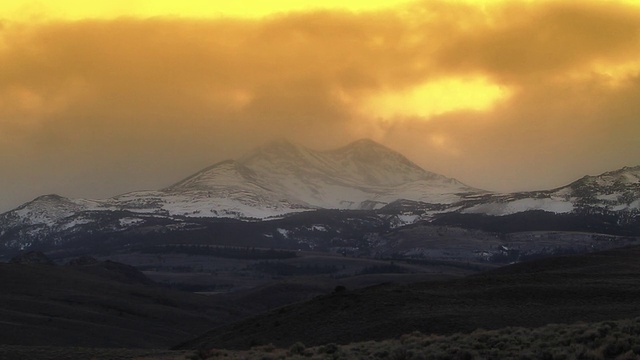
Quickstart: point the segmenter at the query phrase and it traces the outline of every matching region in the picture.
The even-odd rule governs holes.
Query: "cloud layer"
[[[247,20],[222,19],[198,20],[171,18],[127,18],[29,24],[4,21],[0,25],[0,210],[6,210],[43,193],[54,192],[69,196],[104,197],[131,190],[163,187],[215,161],[226,159],[274,138],[287,138],[314,148],[332,148],[366,136],[399,150],[424,167],[478,187],[506,191],[559,186],[582,175],[640,163],[640,7],[604,2],[508,2],[480,7],[470,4],[427,1],[383,11],[358,13],[333,11],[300,12]],[[374,98],[387,95],[394,99],[412,89],[449,80],[480,78],[510,94],[483,110],[461,107],[445,112],[401,113],[383,117],[366,106]],[[478,88],[442,88],[443,94],[462,99]],[[424,97],[425,109],[434,105]]]

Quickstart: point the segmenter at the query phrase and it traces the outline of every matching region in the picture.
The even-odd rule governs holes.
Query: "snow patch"
[[[279,228],[277,228],[277,232],[280,233],[283,237],[288,239],[289,237],[290,231],[285,229]]]
[[[312,225],[310,230],[315,231],[323,232],[327,232],[328,231],[326,227],[323,225],[319,225],[316,224]]]
[[[119,219],[119,225],[122,227],[129,227],[140,224],[144,223],[144,220],[139,218],[125,217],[127,218],[123,218]]]
[[[462,210],[462,213],[477,213],[497,216],[508,215],[531,210],[539,210],[556,213],[556,214],[565,213],[569,213],[574,210],[574,205],[570,202],[557,199],[547,198],[540,199],[526,198],[507,202],[495,202],[476,205],[466,209]]]
[[[87,218],[78,218],[63,224],[61,227],[62,230],[65,230],[76,227],[76,226],[89,224],[94,222],[94,220]]]

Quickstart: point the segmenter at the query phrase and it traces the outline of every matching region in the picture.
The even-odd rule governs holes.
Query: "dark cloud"
[[[543,76],[555,73],[588,68],[595,61],[614,62],[632,58],[640,49],[640,13],[637,8],[608,2],[551,2],[543,4],[517,2],[495,8],[490,21],[478,26],[455,33],[448,44],[438,55],[442,64],[456,70],[485,70],[498,77],[518,81],[527,76]]]
[[[103,197],[130,190],[163,187],[213,162],[234,156],[272,138],[288,138],[316,148],[330,148],[361,137],[371,137],[403,152],[421,165],[479,187],[502,190],[556,186],[581,175],[639,163],[640,145],[635,135],[639,132],[640,12],[637,7],[598,2],[507,3],[482,8],[462,3],[426,1],[400,9],[365,13],[332,12],[292,13],[255,20],[198,20],[163,18],[145,19],[129,18],[36,24],[4,24],[0,29],[0,193],[0,211],[43,193],[54,192],[70,196]],[[410,117],[383,120],[362,112],[362,100],[381,91],[402,91],[437,78],[482,76],[509,89],[512,95],[489,112],[456,111],[427,119]]]

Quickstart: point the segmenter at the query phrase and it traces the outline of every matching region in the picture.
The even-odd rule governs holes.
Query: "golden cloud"
[[[298,12],[253,19],[126,18],[28,23],[6,22],[0,31],[0,165],[10,173],[26,173],[45,178],[48,170],[57,173],[60,180],[41,188],[73,195],[79,192],[78,179],[88,178],[84,196],[98,183],[103,187],[99,197],[126,189],[157,187],[171,183],[188,172],[276,137],[286,137],[320,149],[340,145],[357,138],[372,137],[404,152],[424,166],[483,188],[510,189],[557,184],[594,169],[598,171],[636,162],[640,153],[637,139],[640,83],[640,10],[635,6],[609,2],[501,2],[479,5],[463,2],[423,1],[396,8],[365,12],[327,11]],[[27,193],[27,186],[8,176],[0,185],[17,193]],[[530,164],[544,164],[550,175],[540,175]],[[505,181],[492,184],[497,175]]]

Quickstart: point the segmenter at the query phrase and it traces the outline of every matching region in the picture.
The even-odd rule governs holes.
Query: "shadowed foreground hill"
[[[329,294],[339,281],[351,288],[358,288],[381,282],[413,282],[443,276],[430,274],[383,274],[363,275],[341,280],[327,278],[303,277],[279,280],[256,288],[213,296],[207,296],[175,290],[157,285],[134,267],[113,261],[99,261],[89,256],[75,259],[62,266],[56,266],[43,253],[29,252],[13,259],[11,263],[0,263],[0,345],[97,347],[166,348],[199,335],[207,330],[295,302],[308,300],[315,296]]]
[[[640,297],[640,247],[632,247],[591,254],[560,257],[517,264],[486,273],[457,280],[400,285],[382,285],[355,291],[340,292],[327,296],[318,297],[311,301],[280,308],[264,315],[213,330],[194,340],[184,344],[179,348],[244,348],[271,343],[285,348],[296,342],[312,345],[386,339],[415,331],[424,333],[451,334],[457,332],[470,332],[478,328],[495,329],[510,326],[536,327],[551,323],[571,323],[579,321],[598,321],[638,317],[640,312],[637,302]]]
[[[38,345],[104,347],[168,347],[198,334],[212,327],[236,318],[232,309],[215,306],[208,297],[175,291],[151,285],[140,284],[144,279],[142,273],[137,275],[125,265],[107,262],[100,264],[92,264],[85,266],[58,266],[42,264],[14,264],[0,263],[0,282],[2,289],[0,296],[0,343],[7,345]],[[123,269],[131,273],[127,278]]]

